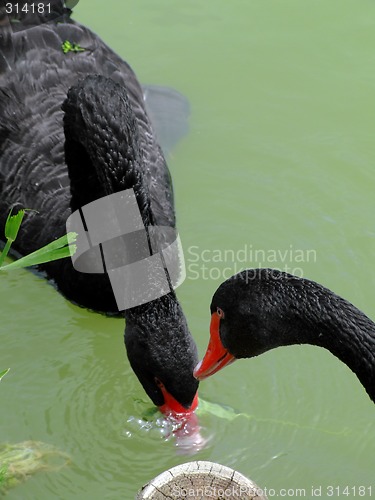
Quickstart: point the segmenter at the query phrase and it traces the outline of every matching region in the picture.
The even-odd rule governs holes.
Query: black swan
[[[131,68],[92,32],[71,19],[71,11],[62,0],[43,1],[43,13],[9,11],[9,4],[15,6],[18,2],[8,2],[0,10],[0,232],[4,229],[5,220],[10,208],[26,208],[35,210],[27,213],[14,246],[15,250],[22,255],[30,253],[64,234],[66,221],[70,214],[84,205],[105,196],[127,189],[133,188],[145,229],[152,225],[175,227],[175,218],[172,185],[165,159],[155,137],[144,103],[142,90]],[[196,408],[198,383],[191,373],[198,359],[196,349],[176,294],[172,291],[158,299],[125,311],[125,342],[130,363],[152,402],[166,412],[190,412]],[[85,307],[108,313],[118,311],[107,274],[88,274],[75,271],[69,258],[42,265],[42,269],[67,298]]]
[[[375,402],[375,323],[352,304],[316,282],[301,278],[273,269],[252,269],[238,273],[222,283],[213,296],[211,307],[210,341],[206,354],[194,371],[196,378],[201,380],[213,374],[236,359],[254,357],[276,347],[297,344],[310,344],[326,348],[348,366],[358,377],[371,399]]]

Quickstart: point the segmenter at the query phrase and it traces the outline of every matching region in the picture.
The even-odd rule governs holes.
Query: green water
[[[232,0],[201,1],[161,0],[116,1],[80,0],[75,17],[93,29],[132,65],[142,82],[173,86],[188,97],[191,104],[190,133],[174,151],[170,164],[175,186],[178,223],[187,265],[187,278],[178,293],[202,356],[208,340],[209,306],[212,294],[223,279],[243,267],[271,266],[294,271],[324,284],[375,318],[374,296],[375,214],[374,88],[375,4],[369,0]],[[149,433],[128,424],[129,417],[139,418],[151,406],[130,368],[123,349],[123,321],[104,317],[71,305],[48,284],[25,270],[0,278],[2,316],[0,368],[12,367],[0,386],[1,410],[0,442],[17,442],[31,439],[48,443],[71,455],[72,464],[58,472],[41,472],[9,493],[8,499],[132,499],[140,486],[164,470],[192,458],[178,455],[173,438],[165,442],[155,429]],[[335,487],[333,498],[345,498],[344,487],[366,486],[366,499],[374,495],[375,408],[353,373],[324,349],[296,346],[274,350],[256,359],[239,361],[201,384],[200,397],[207,401],[230,408],[219,413],[220,406],[200,414],[201,433],[211,441],[195,458],[214,461],[233,467],[267,488],[305,488],[305,498],[312,498],[311,487],[322,487],[321,498],[330,498],[328,486]]]

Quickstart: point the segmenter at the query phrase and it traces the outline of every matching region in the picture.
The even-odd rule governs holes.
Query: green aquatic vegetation
[[[76,233],[71,232],[54,241],[32,253],[13,262],[7,265],[3,265],[4,260],[8,254],[12,244],[16,239],[26,211],[22,208],[16,215],[12,215],[12,210],[8,215],[5,226],[5,236],[6,242],[2,253],[0,253],[0,271],[17,269],[37,265],[64,258],[69,257],[75,253],[76,249],[75,241],[77,237]]]
[[[25,210],[19,210],[16,215],[12,215],[12,209],[8,215],[5,225],[5,233],[6,243],[2,253],[0,255],[0,269],[2,264],[9,251],[12,244],[15,240],[18,234],[18,232],[25,214]]]
[[[9,372],[10,368],[7,369],[2,371],[0,371],[0,382],[4,376]]]
[[[0,493],[2,489],[4,484],[5,484],[6,479],[6,475],[8,467],[5,465],[0,465]]]
[[[62,43],[61,48],[64,54],[67,54],[68,52],[72,52],[76,53],[85,51],[88,50],[84,48],[73,42],[73,43],[67,40],[66,40]]]
[[[12,487],[28,479],[37,472],[42,471],[58,471],[63,467],[70,463],[70,457],[48,444],[36,441],[26,441],[15,444],[0,444],[0,492],[2,493]]]
[[[64,258],[69,257],[74,254],[76,247],[73,243],[76,241],[77,233],[69,233],[36,251],[9,264],[4,266],[0,267],[0,271],[5,271],[28,267]]]

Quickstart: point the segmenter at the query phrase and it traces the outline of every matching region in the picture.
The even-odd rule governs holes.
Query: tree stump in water
[[[255,483],[238,472],[225,466],[216,463],[205,461],[195,461],[176,466],[164,472],[148,483],[139,491],[136,500],[167,500],[186,498],[190,498],[196,500],[232,500],[237,498],[241,499],[258,500],[267,500],[261,489]]]

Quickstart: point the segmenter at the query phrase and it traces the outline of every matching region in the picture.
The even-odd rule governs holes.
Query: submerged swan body
[[[221,284],[213,296],[211,307],[210,345],[205,356],[195,369],[194,374],[200,380],[213,374],[236,359],[254,357],[276,347],[297,344],[308,344],[324,347],[346,364],[358,377],[371,399],[375,402],[375,323],[356,307],[320,284],[273,269],[250,269],[237,274]]]
[[[168,169],[145,108],[142,90],[131,68],[91,31],[72,20],[63,0],[50,1],[52,13],[51,18],[28,14],[8,17],[1,8],[2,20],[0,27],[0,232],[10,208],[29,208],[13,248],[22,255],[30,253],[64,234],[66,220],[73,211],[104,196],[127,189],[133,188],[146,232],[149,225],[176,227],[172,185]],[[191,374],[197,358],[196,349],[180,305],[173,291],[161,298],[126,311],[125,341],[130,363],[147,393],[157,406],[165,408],[167,401],[183,411],[190,411],[196,404],[197,382]],[[75,271],[69,258],[42,265],[48,277],[53,279],[60,291],[69,299],[85,307],[105,312],[117,312],[117,307],[107,274],[86,274]],[[61,49],[66,40],[83,50],[66,52]]]

